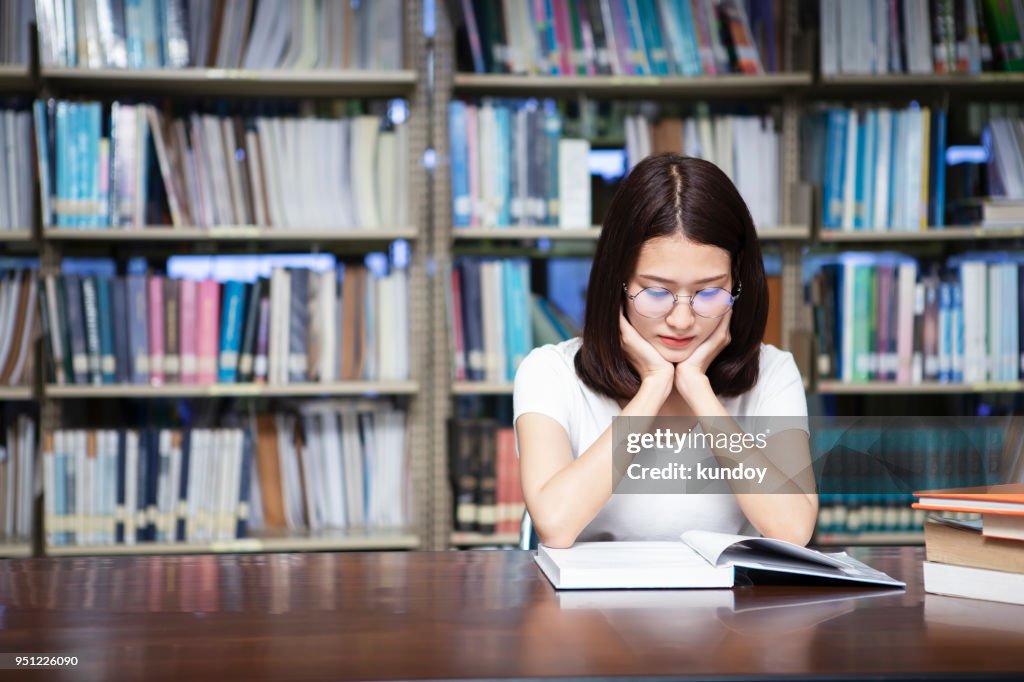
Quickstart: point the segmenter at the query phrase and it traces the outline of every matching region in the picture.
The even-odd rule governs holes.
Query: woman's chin
[[[678,349],[667,347],[663,344],[659,344],[659,353],[666,361],[675,364],[685,361],[692,353],[692,348],[684,348]]]

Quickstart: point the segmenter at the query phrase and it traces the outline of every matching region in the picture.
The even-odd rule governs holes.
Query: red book
[[[220,284],[214,280],[210,279],[198,283],[198,309],[196,349],[197,357],[197,384],[211,384],[217,381],[217,364],[219,344],[219,330]]]
[[[196,315],[198,311],[197,296],[197,281],[184,279],[180,281],[179,298],[179,311],[180,321],[179,325],[180,381],[184,384],[193,384],[197,382],[197,358],[196,349],[197,341],[196,337],[197,323]]]

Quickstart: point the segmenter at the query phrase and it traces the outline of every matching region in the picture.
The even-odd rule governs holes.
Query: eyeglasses
[[[690,296],[679,296],[662,287],[648,287],[633,295],[629,294],[627,285],[623,282],[623,289],[626,295],[632,302],[634,308],[639,315],[649,318],[661,318],[667,316],[681,298],[687,298],[693,312],[698,316],[711,319],[720,318],[728,312],[741,294],[742,284],[738,283],[735,295],[725,289],[715,287],[700,290]]]

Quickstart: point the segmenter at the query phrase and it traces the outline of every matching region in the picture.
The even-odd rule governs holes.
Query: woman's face
[[[634,274],[626,282],[629,295],[634,295],[648,287],[662,287],[679,296],[690,296],[703,289],[717,287],[732,292],[731,260],[729,252],[718,247],[691,242],[681,235],[651,239],[642,246]],[[681,298],[668,314],[660,319],[639,315],[632,301],[625,299],[625,314],[632,325],[668,362],[679,363],[688,358],[698,346],[708,338],[720,323],[721,318],[711,319],[695,315],[687,298]]]

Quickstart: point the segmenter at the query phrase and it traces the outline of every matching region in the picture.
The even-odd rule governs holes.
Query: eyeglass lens
[[[692,309],[699,316],[710,318],[716,318],[725,315],[732,306],[734,299],[730,292],[721,288],[709,288],[698,291],[692,298]],[[637,294],[633,300],[636,311],[641,315],[647,317],[662,317],[670,313],[674,306],[675,298],[674,294],[666,289],[658,287],[646,288]]]

